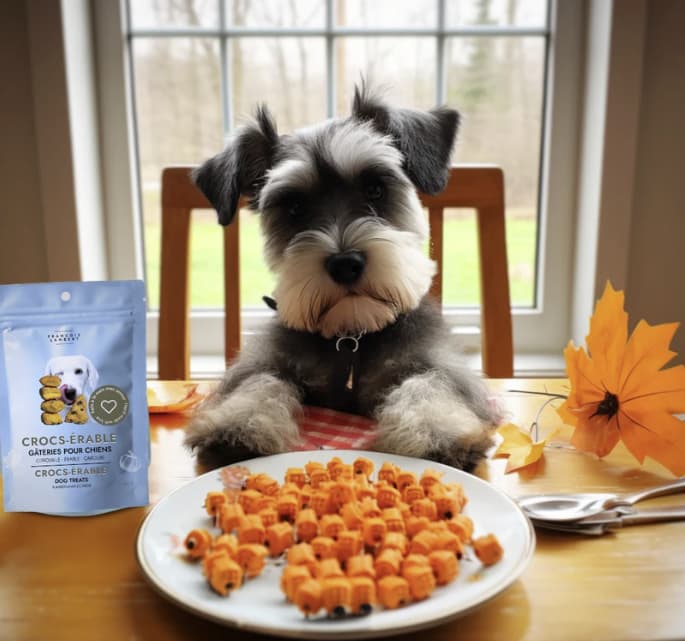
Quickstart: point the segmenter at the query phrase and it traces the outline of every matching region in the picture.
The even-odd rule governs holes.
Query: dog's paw
[[[186,437],[185,444],[195,452],[198,463],[204,468],[211,469],[258,457],[263,454],[252,447],[233,439],[230,432],[218,430],[207,433],[190,432]]]

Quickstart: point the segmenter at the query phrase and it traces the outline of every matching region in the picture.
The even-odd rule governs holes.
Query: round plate
[[[145,576],[160,593],[178,605],[200,616],[220,623],[267,634],[298,638],[354,639],[377,637],[434,626],[472,610],[499,594],[520,576],[533,554],[535,543],[534,531],[528,519],[511,499],[488,483],[474,476],[431,461],[373,452],[320,450],[289,453],[255,459],[204,474],[162,499],[147,516],[140,528],[137,540],[137,558]],[[469,549],[461,561],[458,579],[446,586],[437,588],[429,599],[390,611],[376,610],[368,616],[329,619],[322,615],[306,619],[295,606],[286,602],[279,585],[283,560],[270,560],[259,577],[246,581],[243,587],[227,597],[220,597],[212,591],[202,574],[201,565],[186,560],[182,543],[187,533],[194,528],[213,528],[203,506],[206,492],[219,489],[233,478],[239,480],[243,474],[265,472],[282,483],[287,467],[302,467],[309,461],[327,462],[336,455],[350,465],[358,455],[374,460],[376,472],[385,460],[419,475],[428,467],[444,472],[443,480],[460,482],[469,500],[464,512],[474,520],[475,528],[474,537],[494,532],[504,548],[503,560],[489,567],[483,567]]]

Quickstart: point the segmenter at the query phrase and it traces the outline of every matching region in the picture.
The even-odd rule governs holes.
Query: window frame
[[[107,246],[111,278],[144,278],[143,233],[135,136],[134,100],[129,38],[149,36],[214,36],[220,38],[223,69],[228,69],[226,38],[233,35],[242,37],[303,35],[326,38],[327,108],[329,115],[335,115],[335,38],[339,36],[432,36],[436,38],[436,105],[443,101],[446,86],[445,43],[447,37],[484,35],[541,36],[546,38],[547,53],[546,60],[538,219],[535,304],[531,307],[516,307],[512,309],[515,352],[515,368],[519,374],[532,371],[526,363],[531,356],[545,356],[547,361],[544,371],[564,370],[560,350],[569,335],[572,300],[573,245],[579,129],[582,86],[583,4],[548,0],[548,23],[543,27],[482,27],[448,28],[444,25],[446,0],[437,0],[439,24],[434,28],[389,28],[377,29],[337,27],[333,24],[334,0],[326,0],[326,25],[322,28],[299,28],[269,29],[246,27],[163,29],[136,29],[131,33],[127,31],[127,1],[95,0],[94,9],[101,124],[103,133],[103,180],[106,194]],[[191,310],[191,342],[193,354],[215,356],[220,367],[223,351],[223,313],[219,310]],[[480,348],[479,314],[477,309],[445,307],[444,314],[454,333],[460,334],[465,351],[476,351]],[[272,315],[267,309],[245,308],[242,313],[244,333],[259,331]],[[152,309],[148,314],[148,355],[156,355],[158,313]],[[223,115],[225,129],[232,119],[229,100],[229,80],[225,72],[222,76]],[[219,2],[222,14],[224,2]]]

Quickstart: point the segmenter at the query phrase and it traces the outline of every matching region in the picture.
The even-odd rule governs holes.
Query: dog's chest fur
[[[338,343],[337,339],[325,339],[319,335],[292,330],[279,325],[272,335],[273,361],[276,365],[278,375],[294,382],[301,389],[304,403],[347,412],[371,416],[375,408],[387,391],[411,375],[426,371],[434,365],[430,348],[445,329],[439,312],[432,302],[426,298],[418,308],[399,317],[395,323],[378,332],[364,335],[359,339],[357,352],[351,352],[354,342],[346,340]]]

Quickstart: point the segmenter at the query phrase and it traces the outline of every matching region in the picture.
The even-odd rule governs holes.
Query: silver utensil
[[[522,509],[531,519],[552,522],[570,522],[577,521],[602,512],[606,510],[623,506],[631,506],[638,502],[646,499],[685,491],[685,477],[669,483],[626,494],[594,493],[580,493],[529,495],[519,498],[518,502]]]
[[[616,509],[606,510],[578,521],[566,522],[549,521],[533,519],[534,526],[550,530],[596,536],[627,526],[672,521],[685,520],[685,506],[658,508],[650,508],[638,511],[628,506],[620,506]]]

